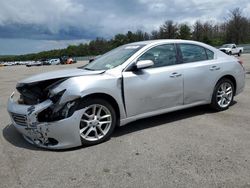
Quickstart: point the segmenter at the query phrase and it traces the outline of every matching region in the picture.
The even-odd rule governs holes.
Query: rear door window
[[[205,48],[202,47],[197,45],[189,44],[179,44],[179,47],[182,55],[182,59],[183,63],[195,62],[207,60],[207,54]]]

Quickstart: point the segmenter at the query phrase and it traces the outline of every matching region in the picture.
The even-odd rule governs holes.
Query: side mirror
[[[144,69],[150,67],[154,65],[154,62],[151,60],[138,60],[140,61],[136,62],[136,68],[139,69]]]

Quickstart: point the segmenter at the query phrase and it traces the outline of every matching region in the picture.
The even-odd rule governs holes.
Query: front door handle
[[[180,77],[182,74],[175,72],[171,74],[170,77],[173,78]]]
[[[212,66],[210,69],[211,71],[220,70],[220,67],[216,66]]]

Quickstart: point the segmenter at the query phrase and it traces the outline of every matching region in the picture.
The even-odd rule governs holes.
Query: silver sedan
[[[7,108],[13,124],[27,141],[40,147],[55,149],[69,148],[84,145],[91,145],[100,143],[108,139],[116,126],[121,126],[133,121],[143,118],[191,107],[204,104],[208,104],[217,111],[226,110],[231,104],[235,96],[243,91],[245,83],[245,72],[241,62],[236,57],[231,57],[208,45],[199,42],[179,40],[157,40],[132,43],[117,48],[103,55],[89,64],[79,68],[45,73],[30,77],[19,82],[16,87],[20,95],[16,100],[13,93],[10,97]]]

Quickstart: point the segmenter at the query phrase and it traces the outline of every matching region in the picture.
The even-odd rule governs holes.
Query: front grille
[[[16,124],[23,126],[27,126],[27,119],[26,115],[18,114],[14,113],[10,114],[12,115],[12,117]]]

